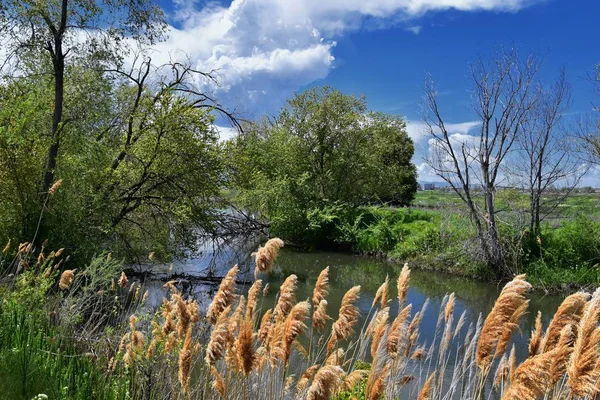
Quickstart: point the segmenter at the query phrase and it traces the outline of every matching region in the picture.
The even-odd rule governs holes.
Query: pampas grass
[[[329,267],[321,271],[307,301],[297,301],[298,276],[290,275],[283,281],[273,308],[264,309],[259,298],[268,285],[257,279],[249,288],[247,298],[237,295],[237,266],[233,267],[222,280],[204,315],[196,300],[185,299],[174,283],[167,285],[168,297],[157,312],[131,315],[127,324],[123,312],[117,321],[115,338],[98,341],[110,349],[99,363],[108,376],[124,378],[133,398],[230,399],[234,400],[263,399],[269,400],[332,399],[424,399],[436,400],[539,399],[550,400],[593,399],[600,379],[600,289],[591,296],[582,292],[566,297],[546,327],[539,312],[526,346],[513,340],[529,305],[526,295],[531,286],[521,274],[505,285],[489,314],[471,322],[464,313],[455,316],[458,298],[451,294],[435,304],[440,308],[425,342],[421,340],[420,328],[430,302],[426,301],[419,310],[414,310],[408,299],[410,270],[406,264],[397,278],[398,304],[390,304],[389,277],[380,285],[373,298],[360,303],[372,308],[362,314],[358,306],[360,286],[351,287],[344,295],[335,320],[331,321],[327,313],[329,289]],[[76,296],[81,280],[68,270],[59,275],[50,273],[46,278],[63,290],[59,297]],[[256,253],[264,270],[283,243],[269,242]],[[134,289],[105,288],[108,294],[135,299],[142,286],[136,282]],[[51,253],[41,261],[40,276],[56,253]],[[128,278],[122,273],[117,286],[128,287]],[[361,329],[355,328],[359,320],[365,319]],[[28,255],[27,244],[21,250]],[[110,280],[119,277],[116,270]]]
[[[238,266],[236,265],[230,269],[221,283],[218,290],[208,308],[206,317],[211,323],[215,324],[221,313],[232,304],[235,298],[235,281],[238,271]]]
[[[274,238],[267,241],[264,247],[259,247],[257,251],[252,254],[255,258],[255,277],[257,277],[259,272],[262,273],[266,273],[270,272],[273,263],[278,254],[280,248],[284,247],[284,242],[278,238]]]

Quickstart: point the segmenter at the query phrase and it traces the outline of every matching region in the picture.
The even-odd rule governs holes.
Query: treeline
[[[26,240],[39,247],[47,238],[51,247],[66,247],[71,255],[86,261],[99,251],[108,250],[131,261],[142,261],[151,252],[160,260],[193,250],[201,237],[251,233],[254,228],[263,228],[293,244],[311,248],[326,247],[389,255],[390,249],[412,243],[411,251],[399,250],[402,257],[455,246],[464,249],[461,263],[484,265],[497,277],[508,277],[523,267],[526,253],[542,258],[541,242],[546,219],[575,191],[586,166],[599,160],[598,124],[594,122],[566,128],[564,116],[570,105],[570,90],[563,71],[550,84],[540,78],[541,61],[532,56],[523,58],[510,49],[475,61],[471,66],[473,110],[481,125],[469,135],[452,134],[432,80],[425,81],[423,110],[429,149],[428,168],[446,182],[460,199],[462,235],[445,235],[418,228],[397,228],[397,220],[405,220],[404,210],[388,224],[387,214],[371,207],[401,207],[411,205],[417,189],[414,146],[402,117],[370,111],[364,97],[346,95],[330,87],[314,88],[291,98],[276,116],[242,124],[223,106],[201,89],[201,82],[216,78],[181,61],[156,66],[146,49],[164,37],[166,25],[164,13],[150,1],[122,2],[63,2],[59,8],[51,1],[22,2],[10,0],[0,6],[0,37],[7,44],[0,85],[0,239],[12,243],[7,250],[16,251],[15,243]],[[527,217],[498,206],[499,188],[504,185],[527,188]],[[230,141],[222,142],[214,125],[217,118],[229,120],[241,133]],[[422,215],[408,218],[424,225],[438,219]],[[237,209],[245,220],[232,223],[230,208]],[[441,245],[435,248],[412,236],[410,231]],[[545,196],[557,187],[561,187],[561,195]]]

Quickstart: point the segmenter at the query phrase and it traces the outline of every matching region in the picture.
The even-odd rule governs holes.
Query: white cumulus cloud
[[[218,88],[207,82],[202,82],[226,104],[243,112],[271,110],[298,88],[325,77],[334,66],[335,39],[350,31],[359,29],[365,25],[365,21],[377,27],[384,27],[393,24],[403,24],[414,33],[419,33],[420,27],[412,21],[428,12],[452,9],[467,11],[485,10],[504,11],[515,11],[537,0],[296,0],[233,0],[229,6],[223,6],[214,2],[202,3],[192,1],[174,0],[175,10],[171,16],[172,22],[171,30],[168,40],[154,47],[153,61],[158,64],[174,59],[187,59],[195,67],[204,71],[214,71],[220,82]]]

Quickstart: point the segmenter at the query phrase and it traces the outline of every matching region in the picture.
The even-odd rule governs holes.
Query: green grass
[[[576,215],[583,214],[590,216],[600,217],[600,193],[573,193],[561,204],[552,211],[549,216],[550,219],[575,217]],[[417,208],[436,209],[453,209],[456,207],[464,208],[464,204],[458,195],[453,191],[449,189],[442,190],[418,191],[412,206]],[[520,211],[526,211],[529,203],[528,196],[526,193],[513,189],[500,189],[497,194],[497,208],[502,213]],[[555,193],[551,192],[543,195],[543,203],[553,203],[562,198],[563,194],[558,192]],[[482,196],[475,193],[474,198],[483,205],[483,201]]]
[[[68,336],[52,328],[43,317],[30,312],[25,312],[19,305],[5,303],[0,310],[0,389],[0,399],[29,400],[40,394],[45,394],[50,399],[127,399],[128,384],[124,378],[113,381],[98,369],[89,355],[79,353],[74,345],[69,342]]]

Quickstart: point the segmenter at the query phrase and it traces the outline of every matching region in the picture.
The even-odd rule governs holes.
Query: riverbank
[[[446,193],[431,194],[425,193],[414,201],[420,207],[404,208],[365,207],[349,210],[338,208],[330,209],[318,222],[310,224],[308,248],[342,251],[387,260],[394,263],[409,262],[419,268],[438,271],[483,280],[493,280],[497,277],[482,260],[475,227],[457,202],[457,196]],[[514,207],[502,214],[500,230],[508,277],[526,272],[535,288],[547,292],[568,292],[578,288],[597,285],[600,281],[600,270],[596,267],[600,260],[600,221],[597,209],[598,198],[591,194],[574,198],[542,225],[541,234],[531,238],[526,228],[517,228],[522,214]]]

